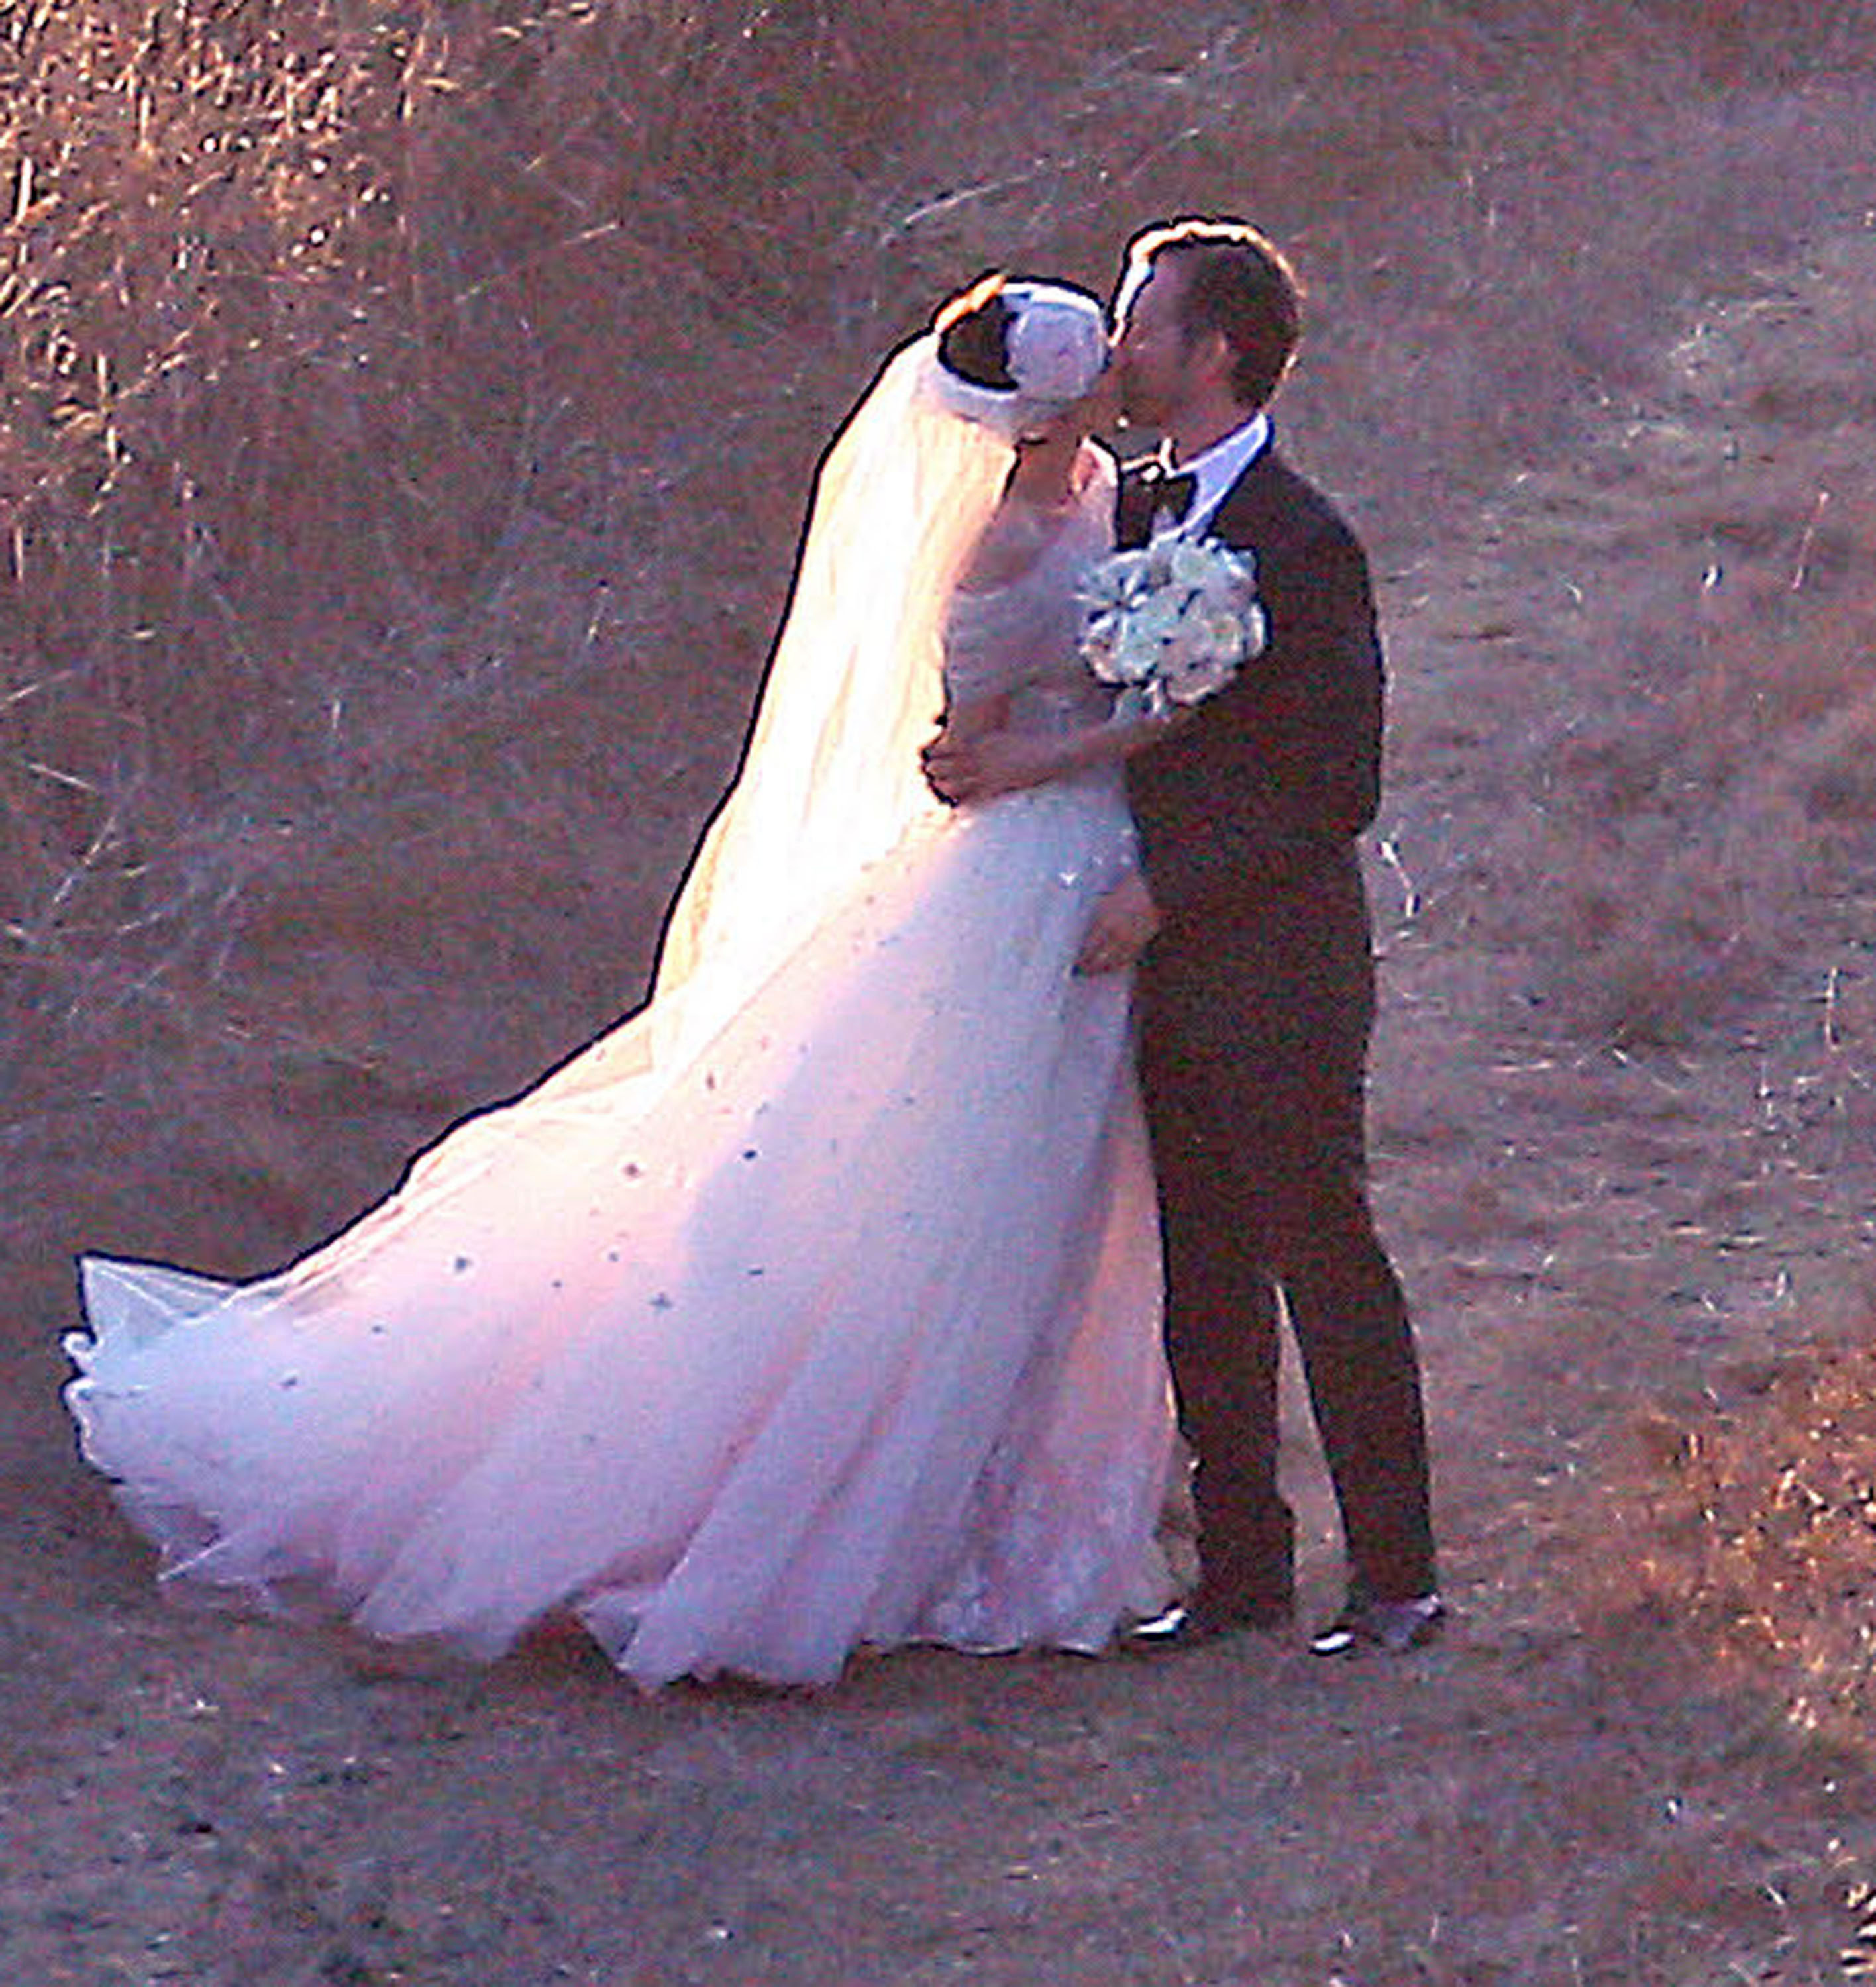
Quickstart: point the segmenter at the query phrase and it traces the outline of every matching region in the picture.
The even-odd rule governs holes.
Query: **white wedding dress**
[[[575,1613],[625,1672],[646,1685],[724,1671],[784,1683],[829,1680],[860,1645],[1099,1648],[1122,1615],[1166,1598],[1155,1540],[1172,1427],[1159,1338],[1158,1232],[1146,1141],[1132,1081],[1125,980],[1076,977],[1071,966],[1094,902],[1131,860],[1120,777],[1102,772],[958,811],[909,801],[895,845],[863,863],[799,933],[778,941],[737,1002],[695,1000],[666,1037],[653,1003],[518,1101],[466,1121],[418,1161],[393,1197],[284,1273],[236,1287],[158,1266],[89,1258],[82,1274],[89,1331],[66,1341],[80,1375],[66,1390],[86,1454],[163,1554],[165,1574],[259,1605],[334,1607],[375,1636],[438,1638],[491,1657],[544,1615]],[[1027,575],[997,593],[958,599],[946,664],[954,696],[1009,692],[1013,726],[1083,724],[1105,701],[1074,657],[1074,579],[1106,546],[1112,471],[1099,468]]]

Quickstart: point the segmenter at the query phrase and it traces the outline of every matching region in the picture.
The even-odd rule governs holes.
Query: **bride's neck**
[[[1078,488],[1082,443],[1079,437],[1059,441],[1031,442],[1021,446],[1007,488],[1008,495],[1037,508],[1053,508],[1068,503]]]

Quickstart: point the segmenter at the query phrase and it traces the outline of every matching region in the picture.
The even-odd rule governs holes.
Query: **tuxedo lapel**
[[[1281,494],[1289,480],[1274,446],[1266,447],[1245,469],[1223,497],[1207,525],[1206,535],[1235,549],[1257,551],[1261,541],[1267,538],[1281,517]]]

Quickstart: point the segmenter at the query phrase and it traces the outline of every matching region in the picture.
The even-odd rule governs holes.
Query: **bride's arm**
[[[1007,723],[1011,703],[1009,693],[1001,693],[953,697],[947,700],[937,738],[926,749],[927,757],[941,745],[962,745],[1002,731]]]
[[[954,733],[950,724],[923,754],[927,778],[941,798],[958,805],[1044,783],[1104,765],[1115,764],[1162,740],[1190,720],[1191,710],[1181,709],[1162,716],[1112,720],[1054,737],[1017,734],[993,727],[967,734]]]

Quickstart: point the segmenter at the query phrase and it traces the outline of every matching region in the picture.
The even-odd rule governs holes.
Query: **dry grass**
[[[1508,503],[1503,531],[1530,598],[1502,602],[1501,635],[1527,645],[1522,750],[1507,778],[1534,804],[1494,836],[1495,927],[1536,956],[1543,995],[1576,1028],[1621,1044],[1682,1043],[1743,1012],[1791,973],[1821,978],[1876,837],[1868,749],[1876,720],[1876,487],[1866,462],[1872,241],[1852,233],[1814,248],[1793,274],[1764,278],[1695,322],[1588,459],[1520,480]]]
[[[1648,629],[1658,687],[1629,714],[1587,724],[1544,755],[1545,814],[1530,846],[1550,878],[1549,923],[1537,940],[1549,962],[1546,984],[1577,1025],[1622,1044],[1685,1043],[1718,1021],[1735,1018],[1823,946],[1817,910],[1866,858],[1876,828],[1876,793],[1868,771],[1876,721],[1869,684],[1876,652],[1876,600],[1794,612],[1776,598],[1759,602],[1756,629],[1736,623],[1719,632]]]
[[[1523,629],[1532,602],[1581,595],[1463,769],[1505,806],[1469,850],[1489,939],[1533,961],[1559,1015],[1591,1041],[1694,1037],[1795,974],[1827,1054],[1807,1095],[1847,1138],[1867,1136],[1867,984],[1833,979],[1820,907],[1868,875],[1875,504],[1854,328],[1717,407],[1794,218],[1866,199],[1869,7],[1857,0],[1330,0],[1195,9],[1146,26],[1120,0],[938,0],[923,8],[504,0],[19,0],[0,13],[0,1157],[22,1393],[20,1561],[42,1584],[8,1643],[64,1723],[29,1760],[35,1817],[92,1874],[73,1936],[195,1910],[198,1810],[225,1832],[204,1951],[231,1977],[461,1978],[444,1903],[501,1963],[576,1931],[627,1979],[722,1976],[698,1943],[709,1882],[741,1927],[805,1871],[815,1946],[920,1981],[956,1961],[990,1978],[1119,1979],[1119,1925],[1155,1941],[1129,1979],[1635,1985],[1830,1976],[1785,1967],[1802,1854],[1753,1834],[1816,1800],[1807,1759],[1645,1666],[1684,1658],[1689,1628],[1827,1736],[1868,1710],[1865,1415],[1849,1358],[1744,1383],[1706,1417],[1662,1412],[1697,1456],[1629,1486],[1659,1548],[1598,1591],[1613,1626],[1586,1642],[1495,1616],[1402,1682],[1320,1678],[1259,1658],[1140,1678],[933,1661],[863,1674],[826,1705],[620,1707],[613,1681],[525,1656],[491,1688],[357,1685],[265,1632],[231,1638],[154,1617],[144,1572],[49,1461],[51,1361],[38,1350],[78,1243],[251,1271],[290,1253],[386,1186],[411,1149],[466,1106],[516,1086],[626,1004],[643,983],[659,911],[733,761],[818,450],[879,354],[953,283],[991,262],[1058,270],[1099,285],[1135,224],[1186,207],[1247,211],[1296,244],[1315,298],[1314,342],[1285,415],[1297,447],[1349,501],[1393,573],[1509,485],[1543,530],[1495,548]],[[1528,1149],[1486,1153],[1480,1102],[1496,1074],[1449,1071],[1451,1122],[1433,1128],[1471,1179],[1442,1255],[1475,1254],[1481,1346],[1586,1202],[1541,1203]],[[518,1881],[476,1912],[514,1785],[548,1803]],[[82,1799],[62,1806],[69,1759],[150,1839],[100,1852]],[[1544,1393],[1567,1393],[1595,1309],[1566,1313]],[[1648,353],[1719,299],[1663,383]],[[137,1742],[91,1759],[97,1732],[134,1702]],[[1814,1858],[1812,1950],[1837,1921]],[[1571,455],[1590,424],[1626,437],[1608,459]]]
[[[116,4],[13,7],[4,35],[5,424],[0,427],[0,857],[15,1032],[105,1017],[95,1052],[154,999],[217,1036],[233,923],[331,837],[356,842],[385,793],[401,813],[487,805],[486,843],[511,836],[508,782],[525,770],[532,820],[579,843],[625,799],[664,887],[726,771],[781,590],[812,452],[879,352],[963,275],[1000,260],[1106,280],[1117,243],[1146,214],[1190,205],[1247,209],[1299,245],[1324,329],[1294,405],[1313,454],[1385,535],[1423,531],[1427,487],[1476,487],[1562,432],[1577,400],[1618,390],[1647,318],[1777,224],[1778,191],[1744,198],[1709,135],[1662,189],[1660,157],[1702,93],[1805,62],[1820,74],[1856,56],[1855,6],[1833,8],[1800,38],[1772,8],[1368,6],[1196,15],[1142,35],[1131,8],[1020,0],[911,12],[610,5]],[[631,973],[565,1014],[575,1033],[630,998]],[[1648,273],[1632,328],[1612,334],[1605,296]],[[538,859],[517,855],[491,893],[527,898]],[[1807,148],[1816,179],[1842,168],[1827,142]],[[437,755],[471,775],[423,790]]]
[[[1792,1727],[1834,1744],[1861,1749],[1876,1706],[1876,1557],[1871,1543],[1876,1526],[1876,1357],[1865,1342],[1870,1321],[1866,1297],[1861,1317],[1846,1321],[1857,1334],[1830,1348],[1714,1373],[1699,1405],[1650,1411],[1635,1421],[1637,1456],[1621,1496],[1621,1564],[1603,1563],[1591,1590],[1621,1612],[1653,1608],[1673,1623],[1676,1642],[1712,1651],[1731,1680],[1772,1692]]]

